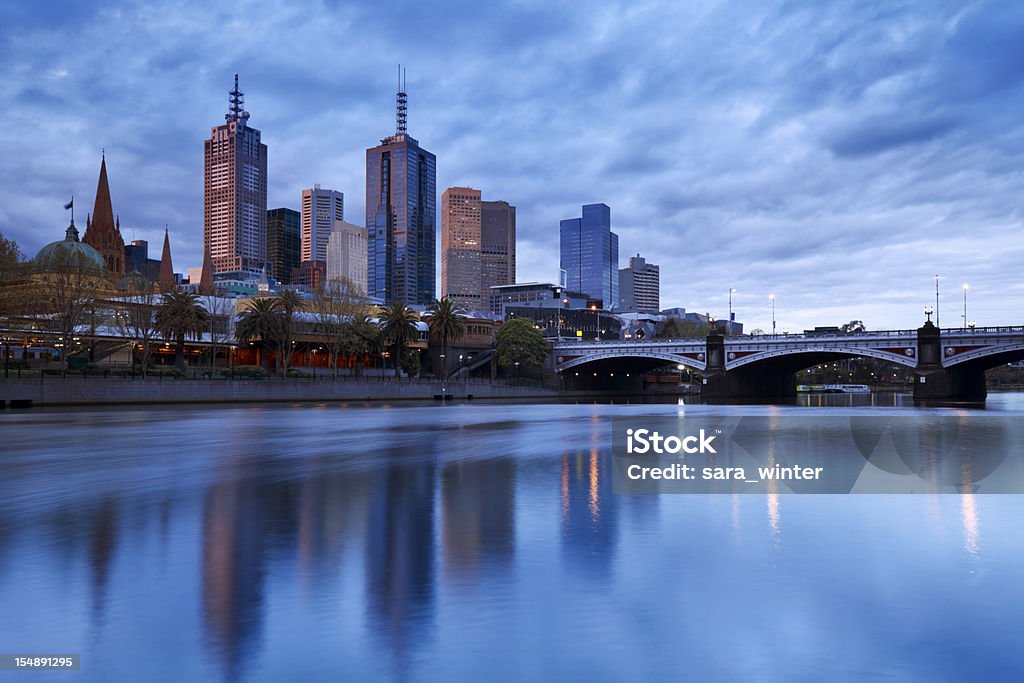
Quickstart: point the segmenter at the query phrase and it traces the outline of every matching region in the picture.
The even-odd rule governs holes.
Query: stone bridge
[[[984,371],[1015,360],[1024,360],[1024,326],[953,329],[940,329],[928,321],[919,329],[866,332],[851,334],[772,335],[725,337],[716,333],[704,339],[670,339],[591,342],[558,341],[552,351],[555,369],[565,378],[567,387],[620,389],[639,386],[643,372],[657,367],[672,364],[698,371],[704,377],[703,392],[708,398],[781,397],[795,394],[795,372],[815,365],[853,357],[873,358],[905,366],[913,370],[915,399],[984,400],[986,394]]]

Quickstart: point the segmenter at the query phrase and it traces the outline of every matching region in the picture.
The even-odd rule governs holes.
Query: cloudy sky
[[[233,73],[238,72],[252,119],[269,148],[269,205],[298,208],[301,189],[316,183],[345,192],[347,219],[363,223],[365,149],[394,130],[396,65],[408,67],[409,132],[438,157],[438,188],[466,184],[519,207],[519,281],[557,278],[559,219],[579,216],[582,203],[608,203],[623,260],[638,252],[662,267],[662,304],[725,317],[730,287],[737,318],[750,328],[771,328],[770,292],[775,294],[778,330],[862,320],[872,329],[916,326],[935,299],[935,274],[940,276],[942,326],[962,323],[964,283],[969,283],[968,318],[981,325],[1024,323],[1024,118],[1024,5],[1013,3],[897,3],[556,2],[341,3],[187,2],[5,3],[0,8],[0,232],[17,240],[27,254],[62,236],[67,219],[60,206],[74,193],[80,215],[92,207],[101,149],[106,149],[113,202],[126,239],[148,239],[156,251],[168,224],[177,271],[201,264],[203,139],[223,120]]]

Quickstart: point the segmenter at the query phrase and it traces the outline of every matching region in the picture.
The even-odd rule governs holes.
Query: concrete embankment
[[[136,379],[68,376],[0,380],[0,400],[5,402],[7,407],[25,407],[29,406],[164,403],[341,401],[348,400],[440,400],[443,396],[458,399],[474,398],[553,399],[568,395],[555,389],[476,382],[450,382],[446,384],[423,380],[363,379],[315,380],[203,380],[158,378]]]

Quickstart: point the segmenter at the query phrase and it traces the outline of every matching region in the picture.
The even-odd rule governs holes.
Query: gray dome
[[[80,264],[85,270],[94,271],[98,274],[104,273],[106,269],[106,263],[104,257],[94,248],[79,241],[77,230],[72,222],[67,229],[65,240],[49,243],[40,250],[33,261],[34,265],[39,269],[45,271],[69,266],[77,268]]]

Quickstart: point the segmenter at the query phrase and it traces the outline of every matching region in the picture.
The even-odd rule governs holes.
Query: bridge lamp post
[[[930,317],[934,312],[934,309],[930,306],[925,306],[923,311],[926,316],[926,322],[931,322]]]
[[[939,327],[939,276],[937,273],[935,276],[936,302],[934,310],[936,318],[935,324]]]
[[[963,286],[963,316],[964,326],[967,327],[967,294],[969,286],[966,282]]]
[[[729,288],[729,316],[728,321],[727,336],[731,336],[731,328],[733,319],[732,300],[732,296],[735,291],[736,293],[736,288]]]
[[[775,294],[769,294],[769,298],[771,303],[772,313],[772,336],[774,337],[776,334],[775,304]]]

